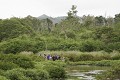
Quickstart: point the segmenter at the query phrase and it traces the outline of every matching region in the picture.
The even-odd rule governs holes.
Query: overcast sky
[[[17,17],[24,17],[28,15],[30,15],[36,17],[41,16],[39,15],[45,14],[49,16],[55,17],[60,16],[64,16],[68,15],[66,14],[70,9],[72,5],[77,5],[77,9],[78,11],[77,15],[79,16],[91,14],[90,15],[98,16],[101,15],[105,16],[106,13],[106,16],[113,16],[114,18],[114,15],[120,13],[120,0],[0,0],[0,18],[4,18]]]

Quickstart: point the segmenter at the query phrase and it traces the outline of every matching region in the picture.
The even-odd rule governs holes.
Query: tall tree
[[[120,13],[118,14],[116,14],[114,19],[115,21],[115,23],[119,23],[120,21]]]
[[[14,18],[11,19],[7,19],[2,21],[0,25],[0,41],[3,40],[4,40],[17,37],[21,35],[26,34],[30,35],[34,33],[34,31],[29,27],[27,27],[21,24],[21,22],[20,22],[16,19],[12,19]]]
[[[76,5],[72,5],[71,11],[70,9],[68,13],[67,12],[68,16],[67,18],[69,18],[67,19],[72,18],[77,16],[77,12],[79,12],[75,9],[77,9],[77,6]]]
[[[97,16],[96,18],[95,16],[95,25],[100,26],[105,26],[107,22],[105,17],[101,16]]]

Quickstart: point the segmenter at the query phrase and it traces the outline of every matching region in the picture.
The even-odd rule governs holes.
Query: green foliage
[[[99,39],[101,39],[103,37],[104,39],[103,35],[109,36],[107,35],[109,35],[113,32],[113,28],[109,27],[100,27],[102,28],[97,28],[95,32],[95,37]]]
[[[68,58],[68,61],[74,61],[72,62],[78,61],[78,56],[80,56],[75,53],[71,53],[68,55],[67,53],[65,56],[67,61]]]
[[[80,46],[79,50],[85,52],[89,52],[93,51],[102,50],[103,44],[101,41],[97,41],[89,39],[90,40],[83,41]]]
[[[10,80],[8,79],[4,76],[0,76],[0,80]]]
[[[36,70],[32,69],[34,70],[28,70],[25,72],[25,76],[30,78],[32,80],[48,80],[49,78],[49,74],[44,70]]]
[[[107,52],[112,52],[114,50],[120,51],[120,42],[115,42],[117,43],[109,43],[109,44],[105,46],[104,50]]]
[[[82,18],[83,22],[81,22],[82,24],[82,26],[87,27],[95,26],[94,25],[95,22],[94,21],[94,16],[89,16],[91,15],[85,16],[85,14]]]
[[[23,25],[16,19],[5,19],[7,20],[3,20],[0,25],[0,41],[8,39],[15,38],[21,35],[25,34],[29,34],[29,35],[34,33],[32,29],[29,27],[27,27]]]
[[[13,54],[19,53],[23,51],[30,51],[35,53],[41,50],[44,50],[45,48],[44,41],[39,41],[41,40],[37,41],[28,37],[23,38],[25,37],[23,36],[24,37],[20,37],[12,39],[9,41],[4,41],[4,42],[0,44],[1,48],[0,47],[1,52],[8,54],[9,53],[15,53]]]
[[[13,54],[19,53],[24,51],[36,53],[40,51],[50,50],[51,51],[79,51],[86,52],[99,51],[103,50],[109,52],[113,52],[111,51],[115,50],[119,51],[120,33],[120,29],[119,24],[120,26],[119,19],[119,14],[117,14],[116,13],[115,18],[106,18],[102,16],[93,16],[87,15],[89,16],[84,16],[80,18],[76,15],[77,13],[76,7],[74,4],[71,9],[68,13],[68,17],[55,25],[53,23],[50,19],[46,19],[40,20],[34,17],[30,16],[30,15],[24,18],[18,18],[12,17],[14,18],[0,20],[0,52],[8,54],[9,53],[15,53]],[[114,22],[115,19],[115,24]]]
[[[120,21],[120,13],[118,14],[116,14],[114,19],[115,21],[115,23],[119,23]]]
[[[99,39],[103,41],[107,44],[112,42],[116,42],[120,41],[119,34],[120,34],[120,30],[117,30],[111,27],[101,27],[103,28],[98,28],[96,29],[94,34],[96,39]]]
[[[68,13],[67,12],[68,16],[67,19],[69,19],[75,17],[76,17],[77,12],[76,8],[78,7],[76,5],[72,5],[71,11],[70,9]]]
[[[18,60],[15,60],[12,62],[20,66],[21,67],[26,69],[27,68],[34,68],[34,65],[32,61],[30,61],[32,60],[28,58],[23,56],[17,56],[16,59]]]
[[[15,64],[11,62],[1,62],[0,60],[0,69],[5,70],[12,70],[10,69],[18,68],[18,65]]]
[[[106,21],[105,17],[101,16],[97,16],[99,17],[95,17],[95,24],[99,26],[104,25],[105,25],[107,21]]]
[[[87,54],[83,53],[85,54],[81,54],[78,59],[78,61],[84,61],[89,60],[90,61],[94,59],[93,55],[89,54]]]
[[[72,50],[78,50],[78,48],[79,44],[75,42],[72,42],[72,40],[67,40],[69,41],[60,42],[62,43],[58,44],[58,49],[61,50],[67,51]]]
[[[30,80],[26,77],[25,77],[23,73],[19,71],[16,70],[18,69],[12,69],[14,70],[9,70],[5,73],[5,77],[11,80]]]
[[[63,67],[60,67],[51,65],[51,66],[48,67],[47,70],[50,76],[50,78],[52,78],[54,80],[64,80],[65,76],[65,71]]]
[[[7,55],[3,55],[3,54],[0,55],[0,60],[3,61],[3,63],[1,63],[1,68],[4,67],[6,65],[6,67],[2,69],[12,69],[12,68],[15,68],[18,66],[27,69],[27,68],[34,68],[34,64],[31,59],[26,56],[23,55],[13,55],[13,54],[7,54]],[[5,61],[7,64],[5,64]],[[10,65],[11,62],[11,65]],[[15,65],[15,64],[17,64]],[[16,65],[18,65],[16,66]],[[2,64],[3,64],[3,65]]]

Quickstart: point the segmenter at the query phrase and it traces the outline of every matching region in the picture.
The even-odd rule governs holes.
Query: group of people
[[[63,60],[60,55],[56,55],[44,54],[44,58],[47,60],[54,60],[52,61],[59,60]]]

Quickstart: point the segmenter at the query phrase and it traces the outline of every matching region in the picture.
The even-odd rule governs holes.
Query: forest
[[[42,20],[36,17],[35,17],[28,15],[29,16],[23,18],[13,17],[6,19],[0,19],[0,72],[0,80],[64,80],[60,78],[66,78],[65,72],[63,68],[63,66],[68,65],[66,64],[73,65],[84,65],[82,64],[86,65],[109,66],[113,66],[112,62],[118,65],[120,62],[120,13],[115,15],[115,17],[97,16],[85,15],[81,17],[77,16],[77,7],[73,5],[71,9],[67,12],[67,14],[66,18],[62,20],[58,23],[53,23],[52,20],[51,20],[47,18]],[[66,57],[65,63],[60,61],[45,61],[44,58],[38,56],[36,55],[41,53],[51,53],[51,55],[55,54],[55,53],[59,55],[64,55],[64,57]],[[120,79],[120,77],[116,75],[111,77],[109,76],[110,74],[107,75],[101,78],[100,76],[98,80],[106,80],[106,76],[112,79],[109,80],[116,79]],[[120,72],[120,65],[118,66],[113,68],[115,71],[110,70],[109,73],[113,74],[117,73],[119,76]],[[25,56],[19,53],[26,53],[25,55],[28,53],[32,53],[31,55]],[[58,72],[57,73],[54,71],[58,70]],[[47,64],[51,65],[52,66],[48,66]],[[16,72],[19,71],[19,73]],[[42,66],[44,65],[45,67]],[[36,69],[41,69],[39,70]]]

